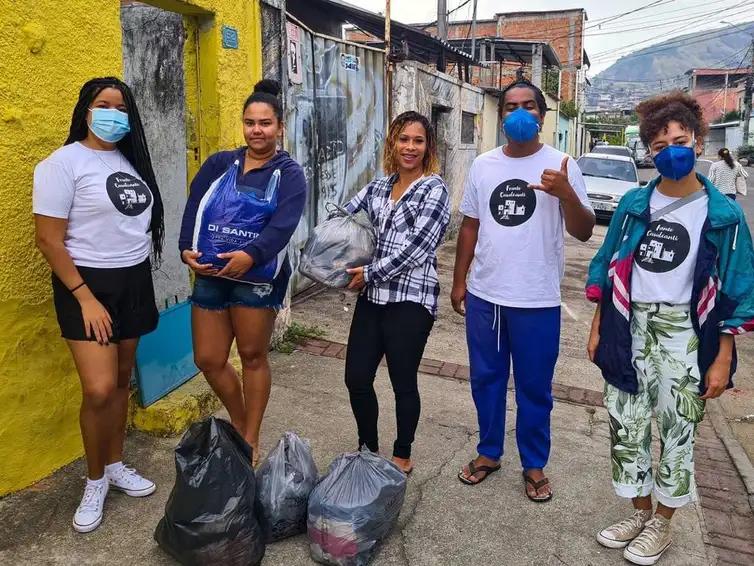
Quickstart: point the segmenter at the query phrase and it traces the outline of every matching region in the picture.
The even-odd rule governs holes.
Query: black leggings
[[[418,303],[404,302],[378,305],[369,301],[363,295],[357,301],[349,336],[346,359],[345,380],[350,396],[351,405],[358,427],[359,447],[366,445],[371,451],[379,451],[378,434],[378,400],[373,386],[377,369],[384,355],[386,359],[390,378],[395,395],[397,423],[397,439],[394,444],[393,455],[407,460],[411,455],[411,447],[420,416],[421,404],[418,388],[417,375],[428,337],[434,324],[434,319],[427,309]]]

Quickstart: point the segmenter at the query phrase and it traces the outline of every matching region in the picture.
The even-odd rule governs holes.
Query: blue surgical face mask
[[[653,157],[654,164],[661,176],[665,178],[677,181],[686,177],[694,170],[696,161],[696,154],[695,150],[696,142],[692,142],[692,146],[669,145],[663,149]]]
[[[506,137],[510,140],[517,143],[525,143],[530,141],[535,138],[539,131],[539,123],[532,113],[522,108],[518,108],[507,116],[504,121],[504,128]]]
[[[112,143],[116,143],[123,139],[130,131],[129,119],[128,114],[116,109],[94,108],[90,110],[92,114],[92,119],[89,128],[98,138],[105,142]]]

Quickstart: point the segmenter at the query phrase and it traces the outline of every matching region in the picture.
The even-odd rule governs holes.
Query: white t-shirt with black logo
[[[75,265],[84,267],[105,268],[129,267],[141,263],[150,255],[151,236],[148,232],[151,220],[153,196],[150,190],[120,151],[94,151],[77,142],[62,147],[36,166],[34,174],[33,214],[68,220],[65,246]]]
[[[635,253],[631,282],[632,290],[631,295],[632,301],[646,303],[664,303],[682,305],[690,303],[692,294],[694,273],[703,225],[707,218],[708,199],[706,195],[673,211],[650,223]],[[652,214],[680,199],[663,195],[655,189],[650,199],[650,209]]]
[[[522,158],[512,158],[505,155],[502,148],[497,148],[476,158],[470,170],[460,211],[463,215],[480,220],[479,234],[467,287],[470,293],[489,302],[504,306],[526,308],[542,308],[559,306],[561,302],[560,284],[564,273],[564,219],[559,199],[540,191],[528,188],[529,184],[540,184],[544,169],[560,170],[565,154],[545,144],[538,152],[531,156]],[[569,157],[568,166],[569,180],[582,204],[591,210],[583,178],[575,160]]]

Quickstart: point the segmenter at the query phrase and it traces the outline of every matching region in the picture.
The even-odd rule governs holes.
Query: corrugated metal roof
[[[444,54],[447,61],[474,64],[474,60],[470,55],[459,50],[449,43],[433,37],[423,31],[391,19],[391,50],[395,52],[403,52],[404,41],[407,45],[409,52],[408,58],[428,63],[436,63],[441,54]],[[385,22],[384,16],[360,8],[339,0],[288,0],[287,8],[295,17],[316,30],[315,26],[308,20],[306,10],[310,8],[325,10],[327,17],[334,21],[347,22],[368,33],[373,36],[384,40]]]
[[[540,41],[533,41],[486,37],[477,40],[477,47],[486,44],[495,44],[495,61],[513,61],[525,64],[531,64],[532,60],[532,47],[535,45],[542,45],[543,49],[543,62],[545,66],[562,68],[561,61],[552,47],[548,42]],[[470,48],[471,44],[470,39],[453,39],[448,42],[454,46],[466,47]]]

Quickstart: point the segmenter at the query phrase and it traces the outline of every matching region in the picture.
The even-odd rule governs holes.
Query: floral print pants
[[[648,496],[654,491],[658,501],[667,507],[678,508],[696,500],[693,459],[694,440],[697,428],[704,415],[704,402],[699,399],[700,375],[697,362],[698,338],[692,326],[689,307],[663,304],[633,304],[631,326],[633,358],[639,385],[639,394],[632,395],[607,384],[605,388],[605,405],[609,414],[611,442],[612,479],[617,495],[627,498]],[[655,474],[652,463],[652,431],[651,418],[655,411],[660,440],[659,464]]]

